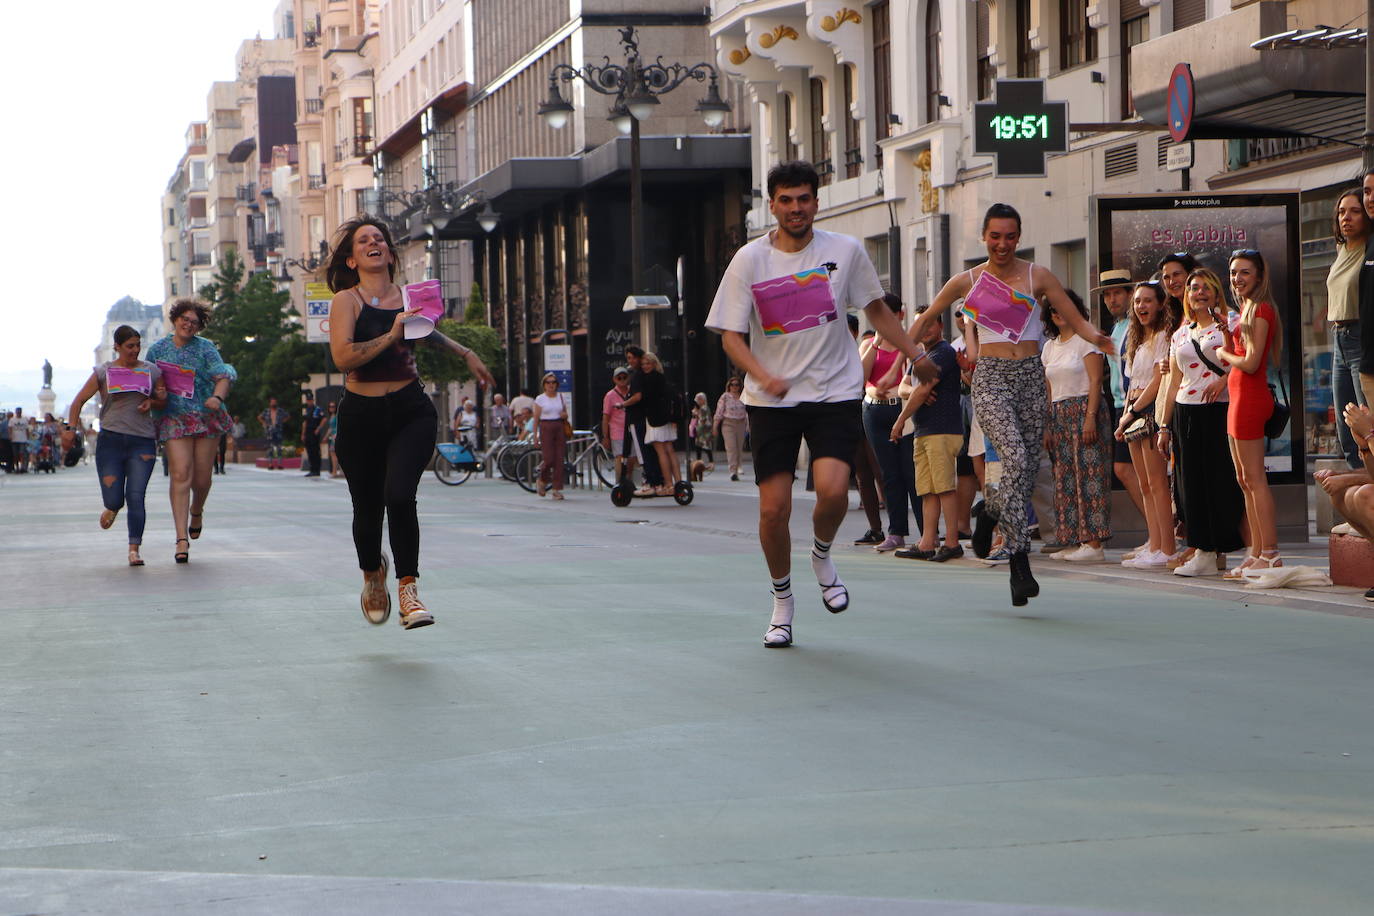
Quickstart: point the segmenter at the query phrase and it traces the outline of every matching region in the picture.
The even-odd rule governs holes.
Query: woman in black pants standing
[[[438,414],[419,381],[413,350],[418,339],[460,354],[481,384],[494,385],[491,374],[476,353],[435,331],[425,338],[405,339],[404,323],[420,311],[404,307],[401,289],[394,283],[395,257],[389,230],[377,219],[361,215],[341,226],[325,272],[334,295],[330,311],[330,346],[334,362],[348,374],[340,407],[336,444],[354,508],[353,538],[364,580],[361,602],[364,617],[372,624],[386,623],[392,606],[386,583],[387,559],[380,547],[384,513],[396,567],[401,625],[407,629],[430,625],[434,618],[417,597],[419,530],[415,499],[419,480],[433,452],[437,434]]]

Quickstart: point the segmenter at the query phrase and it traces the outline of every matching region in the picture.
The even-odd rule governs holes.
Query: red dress
[[[1227,433],[1238,441],[1264,438],[1263,428],[1273,411],[1274,402],[1267,380],[1267,366],[1273,335],[1279,332],[1273,307],[1267,303],[1259,303],[1254,314],[1254,320],[1264,319],[1268,326],[1265,353],[1255,371],[1249,374],[1234,367],[1228,375],[1229,406],[1227,416]],[[1234,344],[1234,353],[1245,356],[1245,343],[1243,335],[1237,335]]]

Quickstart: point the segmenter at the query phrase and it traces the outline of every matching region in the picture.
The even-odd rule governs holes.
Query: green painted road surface
[[[796,647],[763,649],[770,602],[755,538],[753,487],[713,476],[688,508],[653,499],[615,510],[605,494],[573,489],[561,505],[478,478],[456,489],[422,482],[422,594],[438,623],[412,632],[362,620],[345,484],[236,467],[217,481],[189,565],[176,567],[163,477],[153,477],[144,569],[124,565],[124,518],[103,532],[93,467],[0,481],[0,913],[955,913],[1368,914],[1374,907],[1374,624],[1354,592],[1250,595],[1212,580],[1194,588],[1159,573],[1062,571],[1036,559],[1043,597],[1011,609],[1005,571],[962,560],[939,567],[837,545],[837,565],[853,593],[849,612],[826,614],[805,561],[807,495],[796,492]],[[841,532],[845,545],[865,527],[854,511]]]

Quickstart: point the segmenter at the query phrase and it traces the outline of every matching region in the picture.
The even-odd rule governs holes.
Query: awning
[[[231,150],[228,155],[228,161],[235,164],[247,161],[256,148],[256,142],[255,138],[247,138],[238,142]]]
[[[418,144],[421,138],[420,120],[424,109],[434,108],[451,115],[459,113],[466,108],[471,84],[464,82],[447,90],[434,99],[392,134],[376,145],[376,149],[397,157]],[[363,160],[369,164],[373,163],[370,155]]]

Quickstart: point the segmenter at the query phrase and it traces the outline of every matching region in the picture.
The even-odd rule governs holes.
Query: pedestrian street
[[[1373,900],[1374,628],[1358,596],[1248,595],[1220,581],[1185,589],[1167,575],[1058,569],[1034,558],[1043,593],[1027,610],[1010,608],[1006,573],[969,560],[926,565],[847,546],[864,528],[858,511],[843,524],[833,553],[853,596],[845,614],[827,614],[805,563],[798,564],[795,646],[772,652],[761,645],[769,608],[754,531],[757,502],[752,486],[711,475],[688,507],[657,498],[614,509],[605,491],[571,489],[561,505],[480,476],[451,489],[426,476],[419,487],[424,591],[437,625],[412,631],[362,620],[345,482],[234,466],[215,482],[189,564],[176,566],[163,476],[150,485],[143,569],[125,565],[122,521],[102,532],[94,467],[0,479],[0,531],[6,543],[0,622],[0,912],[275,913],[946,913],[1357,914]],[[794,553],[804,557],[810,504],[797,484]]]

